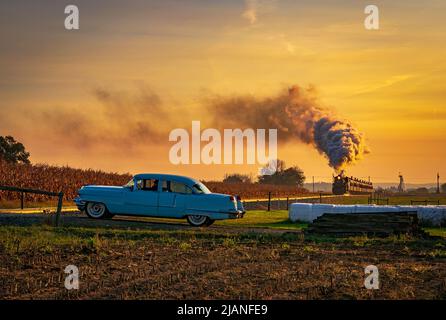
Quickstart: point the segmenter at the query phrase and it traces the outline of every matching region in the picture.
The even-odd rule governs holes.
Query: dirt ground
[[[41,224],[31,227],[15,223],[7,220],[0,220],[2,231],[0,246],[0,299],[446,299],[446,241],[442,239],[429,240],[356,238],[337,240],[307,238],[301,233],[291,233],[284,231],[274,234],[264,230],[257,233],[228,232],[228,228],[215,228],[211,230],[192,229],[183,225],[165,229],[161,226],[129,229],[115,226],[104,228],[97,226],[67,226],[58,230]],[[380,287],[377,291],[364,288],[364,268],[369,265],[377,265],[379,272]],[[64,286],[65,275],[64,270],[67,265],[76,265],[79,269],[79,290],[67,290]]]

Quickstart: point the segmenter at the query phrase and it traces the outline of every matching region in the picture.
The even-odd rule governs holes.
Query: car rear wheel
[[[105,205],[101,203],[89,202],[86,206],[85,211],[87,215],[91,218],[96,219],[100,219],[109,218],[113,216],[108,212],[108,211]]]
[[[211,225],[214,222],[209,217],[200,215],[190,215],[186,217],[189,224],[196,227],[207,226]]]

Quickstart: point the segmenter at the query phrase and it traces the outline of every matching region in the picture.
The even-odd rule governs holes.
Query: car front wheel
[[[95,219],[102,219],[107,218],[111,216],[108,211],[105,205],[101,203],[89,202],[86,207],[85,210],[88,217]]]
[[[209,218],[210,217],[199,215],[190,215],[186,217],[189,224],[196,227],[207,226],[211,225],[214,221]]]

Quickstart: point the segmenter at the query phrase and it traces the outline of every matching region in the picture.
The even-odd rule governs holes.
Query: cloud
[[[94,107],[78,108],[68,108],[56,107],[30,111],[26,116],[29,121],[39,125],[32,127],[28,126],[25,130],[40,133],[66,145],[84,149],[94,148],[103,146],[122,150],[145,144],[158,144],[167,141],[165,132],[166,128],[165,124],[169,123],[171,115],[167,110],[160,97],[147,87],[142,87],[135,92],[114,91],[106,88],[96,88],[92,90],[92,95],[96,101]]]
[[[272,43],[275,47],[279,48],[289,54],[295,55],[297,48],[295,44],[291,41],[289,39],[287,35],[283,33],[278,33],[280,34],[267,34],[266,39]],[[305,52],[304,53],[308,54],[309,50],[305,48],[299,48],[299,53]]]
[[[353,95],[359,95],[374,92],[385,88],[390,87],[398,83],[411,79],[415,77],[415,75],[407,74],[404,74],[400,75],[396,75],[384,80],[380,83],[375,84],[370,86],[370,85],[365,88],[360,89],[356,91]]]
[[[84,151],[105,148],[113,151],[114,155],[128,152],[135,148],[139,150],[168,145],[169,132],[176,128],[190,128],[191,120],[201,120],[203,129],[209,127],[220,129],[277,129],[279,141],[293,143],[303,142],[312,146],[329,160],[329,165],[336,170],[340,170],[362,158],[368,151],[363,135],[349,121],[341,119],[319,103],[316,89],[312,86],[305,88],[295,85],[268,97],[242,95],[230,95],[202,94],[200,107],[191,110],[184,105],[174,109],[171,103],[166,103],[167,98],[159,95],[149,88],[144,86],[134,91],[113,90],[106,88],[94,88],[91,93],[95,101],[94,107],[58,108],[30,111],[24,115],[27,121],[23,121],[23,116],[16,114],[15,118],[23,130],[36,141],[49,145],[53,144]]]
[[[257,19],[258,0],[245,0],[245,9],[242,14],[242,17],[246,19],[251,25],[256,23]]]

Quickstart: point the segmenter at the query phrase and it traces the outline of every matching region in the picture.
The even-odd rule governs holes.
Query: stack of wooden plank
[[[307,230],[308,233],[320,234],[338,236],[350,236],[363,235],[383,237],[394,235],[426,236],[419,225],[418,218],[416,212],[381,212],[379,213],[340,213],[324,214],[316,219],[309,226]]]

